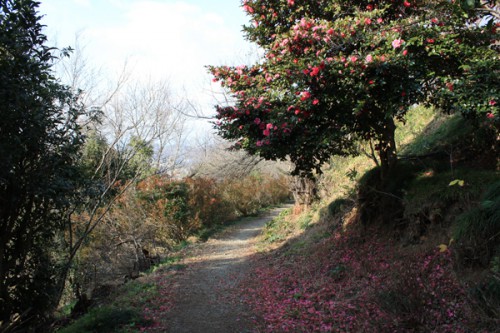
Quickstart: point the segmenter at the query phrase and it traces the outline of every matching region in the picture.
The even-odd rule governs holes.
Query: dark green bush
[[[94,308],[76,322],[69,326],[58,331],[58,333],[86,333],[109,332],[117,332],[127,326],[129,327],[133,327],[140,324],[144,324],[148,323],[134,310],[125,308],[120,308],[109,306],[106,307]]]
[[[459,216],[454,229],[454,237],[458,242],[461,259],[467,263],[479,263],[485,266],[489,264],[491,259],[495,254],[496,248],[500,241],[500,182],[496,182],[491,185],[484,194],[479,205]]]

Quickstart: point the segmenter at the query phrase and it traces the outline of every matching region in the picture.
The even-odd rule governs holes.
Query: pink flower
[[[368,4],[366,7],[366,9],[370,11],[373,10],[373,5],[372,4]]]
[[[351,56],[350,59],[351,62],[355,63],[358,59],[356,56]]]
[[[259,118],[255,118],[254,123],[258,125],[261,123],[261,119]]]
[[[496,105],[498,103],[493,99],[489,101],[489,105],[492,106]]]
[[[287,0],[287,2],[289,6],[293,6],[294,4],[294,0]]]
[[[406,50],[403,50],[402,54],[404,55],[402,56],[406,56],[408,52],[408,50],[404,49]]]
[[[271,129],[273,128],[273,124],[269,123],[266,125],[266,129],[270,130]]]
[[[269,136],[270,134],[270,130],[269,129],[265,129],[263,132],[264,137],[265,136]]]
[[[318,67],[313,67],[310,73],[310,76],[313,77],[317,75],[318,75],[318,74],[320,70],[320,68]]]
[[[397,48],[401,47],[404,42],[404,40],[400,39],[397,39],[393,40],[392,44],[393,48],[397,49]]]
[[[486,116],[488,119],[493,119],[495,117],[493,113],[487,113]]]
[[[365,22],[366,25],[370,25],[372,22],[370,18],[365,18],[364,22]]]
[[[432,44],[436,41],[434,39],[430,38],[429,37],[426,41],[430,44]]]
[[[314,99],[312,102],[313,105],[317,105],[319,102],[319,100],[318,99]]]
[[[404,1],[403,5],[406,7],[410,7],[411,5],[411,3],[407,1]]]
[[[251,7],[245,4],[243,7],[244,10],[249,13],[253,13],[254,11],[255,10]]]
[[[301,97],[301,99],[300,97],[301,101],[304,101],[310,98],[311,96],[311,94],[309,92],[306,91],[302,92]]]
[[[327,32],[328,35],[333,35],[334,31],[333,28],[330,28]]]
[[[365,60],[367,63],[371,63],[373,60],[372,54],[371,56],[370,54],[366,56]]]
[[[256,146],[261,147],[263,145],[262,141],[258,140],[256,143]]]

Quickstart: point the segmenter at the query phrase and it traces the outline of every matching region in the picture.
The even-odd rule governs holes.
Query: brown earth
[[[255,326],[256,318],[242,301],[238,282],[245,278],[251,267],[250,257],[257,252],[256,243],[264,225],[287,207],[274,209],[263,216],[245,221],[233,226],[206,242],[190,246],[181,262],[182,271],[169,277],[172,281],[168,284],[172,298],[172,307],[162,315],[162,332],[181,333],[216,333],[255,332]]]

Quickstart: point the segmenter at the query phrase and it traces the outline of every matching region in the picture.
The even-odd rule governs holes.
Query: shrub
[[[483,196],[480,205],[466,212],[458,217],[454,230],[454,237],[458,242],[462,257],[462,260],[473,263],[480,263],[484,265],[488,265],[495,252],[497,246],[500,240],[500,182],[496,182],[490,186]]]
[[[80,319],[71,325],[56,332],[59,333],[83,333],[106,332],[118,332],[123,328],[127,326],[130,327],[134,327],[141,324],[145,324],[148,322],[142,318],[139,313],[134,310],[126,308],[121,308],[110,306],[105,306],[107,307],[95,308],[90,311]]]

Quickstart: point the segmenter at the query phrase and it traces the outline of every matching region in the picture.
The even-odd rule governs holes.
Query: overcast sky
[[[127,60],[135,75],[157,79],[168,79],[173,89],[177,92],[186,89],[190,95],[206,108],[208,103],[213,105],[207,91],[210,85],[210,79],[204,66],[226,64],[236,65],[245,62],[254,52],[249,44],[243,39],[242,26],[248,21],[243,11],[239,0],[41,0],[40,13],[45,16],[42,22],[47,26],[46,35],[50,38],[51,45],[55,44],[59,47],[74,45],[75,35],[80,32],[82,41],[86,46],[85,54],[94,66],[105,68],[108,73],[118,72]]]

